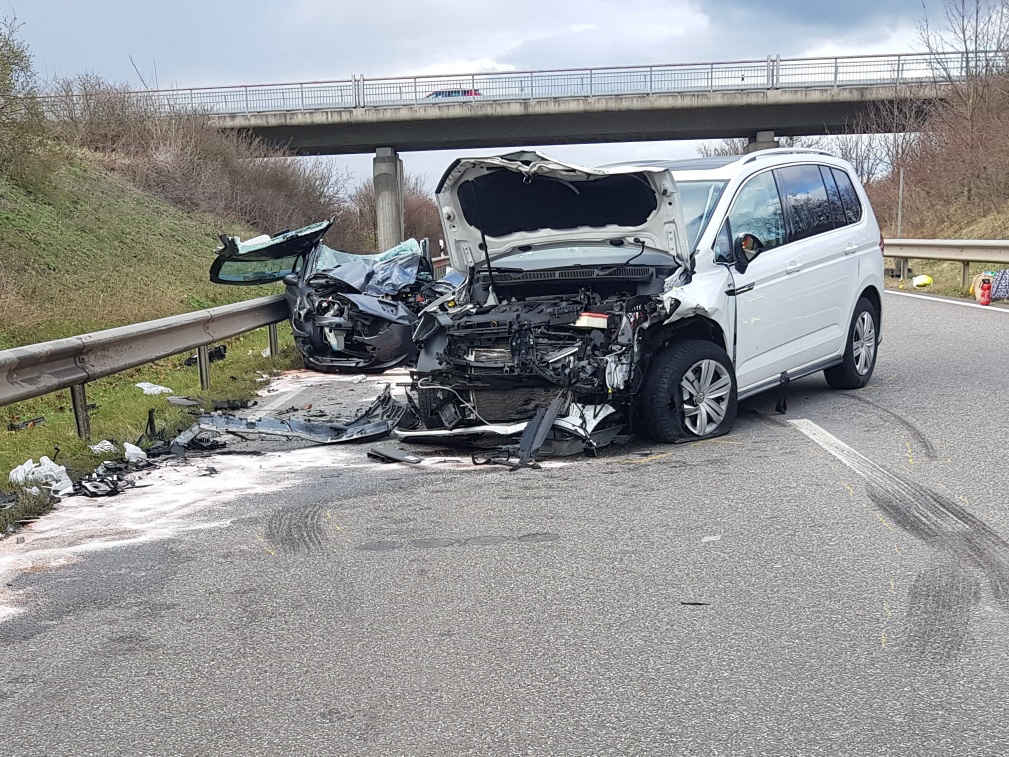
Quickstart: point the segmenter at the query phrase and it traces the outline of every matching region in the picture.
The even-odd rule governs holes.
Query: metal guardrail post
[[[653,94],[653,67],[649,65],[648,74],[648,94]]]
[[[91,434],[89,413],[88,412],[85,388],[85,383],[72,385],[70,388],[71,402],[75,420],[76,430],[78,437],[84,440],[90,440]]]
[[[210,372],[209,349],[209,345],[202,345],[197,348],[197,359],[201,389],[207,391],[210,387]]]
[[[589,68],[588,72],[589,92],[589,96],[594,96],[594,85],[593,70]]]
[[[304,85],[299,83],[300,105],[300,107],[303,111],[305,107],[304,94]]]
[[[963,290],[967,290],[969,286],[969,269],[970,261],[962,261],[961,283],[961,287]]]
[[[277,324],[268,324],[268,333],[269,353],[270,357],[275,357],[279,355],[279,342]]]
[[[713,81],[714,63],[709,63],[708,80],[708,85],[709,91],[713,91]]]
[[[838,87],[839,73],[839,66],[838,59],[836,56],[834,59],[833,81],[833,85],[836,89]]]
[[[248,86],[243,87],[244,92],[245,106],[245,112],[249,114],[249,103]]]
[[[533,98],[533,74],[534,73],[530,72],[529,77],[529,89],[528,98],[531,99]]]
[[[417,79],[415,76],[413,79],[413,99],[415,104],[418,103],[418,84]]]

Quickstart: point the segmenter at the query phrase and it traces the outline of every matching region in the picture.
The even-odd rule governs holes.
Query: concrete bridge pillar
[[[395,149],[390,147],[378,147],[373,162],[373,173],[376,207],[376,235],[378,250],[387,250],[404,240],[403,164]]]
[[[764,149],[775,148],[779,146],[776,141],[773,130],[763,130],[756,132],[755,136],[748,138],[748,143],[744,151],[746,153],[750,153],[755,151]]]

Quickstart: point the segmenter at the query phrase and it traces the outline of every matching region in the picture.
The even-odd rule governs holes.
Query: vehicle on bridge
[[[468,88],[466,89],[445,89],[433,91],[426,95],[425,99],[465,98],[480,97],[481,93],[479,89]]]
[[[659,441],[708,438],[732,428],[738,400],[822,369],[831,387],[850,389],[866,385],[873,371],[880,331],[883,278],[882,238],[868,199],[850,164],[821,151],[773,148],[743,156],[577,167],[529,151],[454,161],[436,189],[452,267],[469,273],[464,284],[423,310],[413,337],[420,349],[410,392],[424,427],[403,435],[415,439],[519,433],[531,422],[594,449],[633,429]]]
[[[358,371],[380,371],[413,359],[416,354],[411,338],[418,311],[459,284],[463,277],[450,271],[444,280],[436,282],[430,261],[422,245],[412,238],[380,254],[355,254],[334,250],[321,242],[334,221],[328,220],[295,230],[241,241],[236,237],[221,235],[222,244],[210,271],[211,280],[220,284],[251,285],[284,281],[295,341],[307,368],[327,372]]]

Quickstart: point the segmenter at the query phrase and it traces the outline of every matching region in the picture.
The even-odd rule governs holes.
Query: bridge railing
[[[526,100],[617,95],[637,95],[768,89],[918,84],[961,78],[979,67],[1009,70],[1009,51],[992,51],[975,53],[925,53],[781,59],[776,56],[758,60],[504,72],[376,78],[355,77],[343,80],[143,91],[125,94],[142,99],[167,112],[195,112],[214,115],[237,115],[251,113],[345,109],[409,105],[423,105],[494,100]]]

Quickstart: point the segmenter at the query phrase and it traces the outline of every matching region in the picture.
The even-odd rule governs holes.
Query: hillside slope
[[[0,349],[144,320],[278,292],[280,287],[227,287],[209,283],[208,272],[219,232],[251,236],[251,230],[201,214],[188,213],[140,190],[104,168],[100,160],[86,153],[76,153],[52,175],[43,188],[32,192],[0,180]]]

